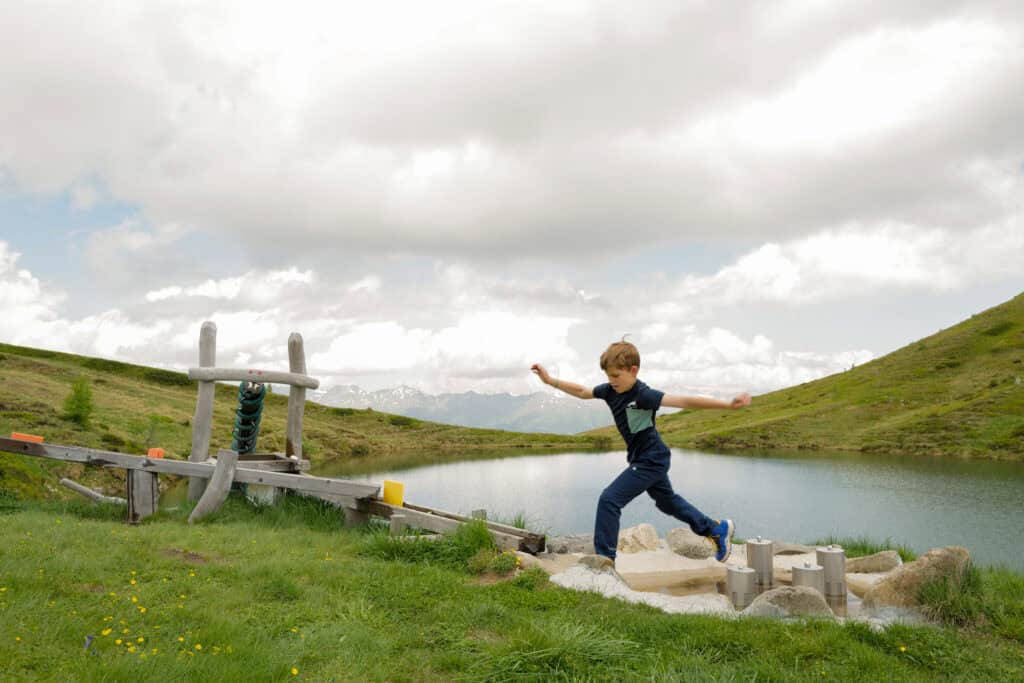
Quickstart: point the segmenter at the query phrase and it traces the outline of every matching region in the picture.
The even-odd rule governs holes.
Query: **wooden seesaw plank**
[[[214,475],[215,465],[212,461],[192,462],[150,458],[82,447],[24,442],[0,437],[0,452],[5,452],[101,466],[110,466],[209,479]],[[376,497],[380,490],[379,485],[299,474],[284,473],[238,467],[235,473],[234,482],[264,484],[284,488],[356,498]]]

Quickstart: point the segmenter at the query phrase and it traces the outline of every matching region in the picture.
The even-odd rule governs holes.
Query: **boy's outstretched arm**
[[[752,401],[750,394],[743,393],[737,396],[730,401],[724,401],[708,398],[670,395],[666,394],[663,398],[661,404],[662,407],[671,407],[689,409],[739,409],[750,405]]]
[[[572,396],[582,399],[594,399],[592,389],[581,385],[551,377],[541,364],[533,364],[530,369],[546,384],[562,391]]]

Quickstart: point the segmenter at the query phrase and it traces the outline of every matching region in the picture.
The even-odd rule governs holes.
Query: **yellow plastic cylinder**
[[[397,481],[385,480],[383,486],[383,502],[396,506],[403,506],[404,500],[404,484]]]

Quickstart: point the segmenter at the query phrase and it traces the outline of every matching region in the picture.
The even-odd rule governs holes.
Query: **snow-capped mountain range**
[[[611,416],[604,401],[582,401],[541,392],[517,396],[509,393],[489,394],[471,392],[431,395],[409,386],[402,386],[374,391],[366,391],[355,385],[341,385],[324,392],[308,392],[307,399],[329,406],[363,409],[367,408],[446,424],[527,432],[538,432],[572,434],[612,424]]]

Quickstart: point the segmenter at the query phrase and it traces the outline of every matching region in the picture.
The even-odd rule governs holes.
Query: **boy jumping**
[[[668,395],[651,388],[637,378],[640,362],[639,352],[633,344],[624,340],[611,344],[600,357],[600,366],[609,380],[590,389],[581,385],[551,377],[539,363],[530,368],[544,383],[580,399],[603,399],[611,410],[615,423],[627,446],[627,467],[600,495],[597,509],[594,536],[595,551],[598,556],[598,567],[614,567],[622,507],[644,492],[651,496],[659,510],[688,524],[696,534],[710,538],[716,547],[716,559],[722,563],[730,556],[734,529],[733,520],[716,521],[706,516],[674,491],[669,480],[670,452],[655,427],[655,413],[662,406],[689,409],[737,409],[750,405],[751,397],[745,393],[728,402],[705,398]]]

